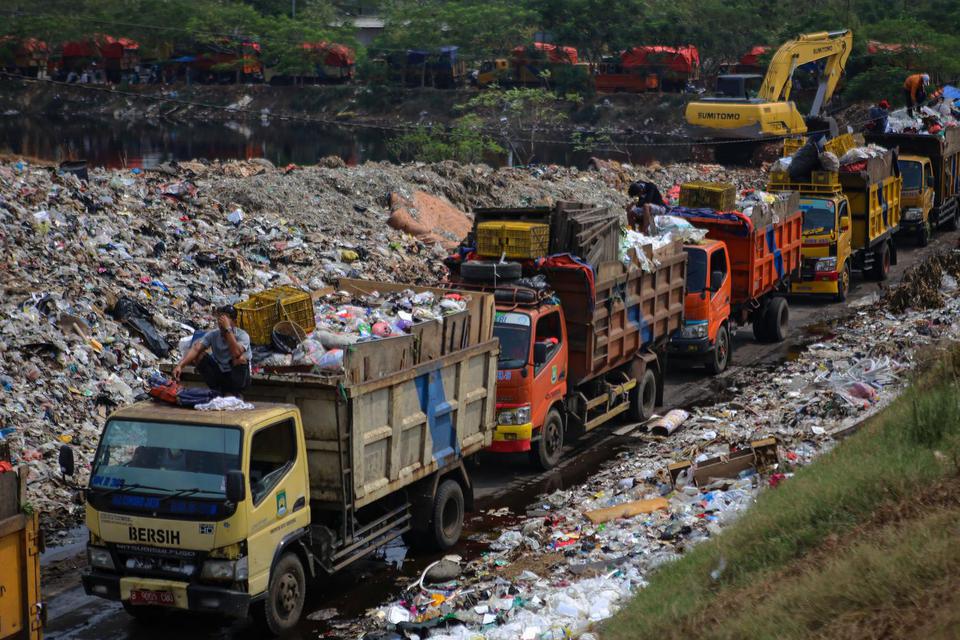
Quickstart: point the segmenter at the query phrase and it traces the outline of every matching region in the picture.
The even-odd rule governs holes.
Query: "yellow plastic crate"
[[[805,144],[807,138],[801,137],[794,138],[786,138],[783,142],[783,157],[791,156]]]
[[[833,153],[839,158],[846,154],[850,150],[858,146],[853,135],[849,133],[845,133],[834,138],[824,143],[824,151],[828,151]]]
[[[811,172],[811,179],[813,184],[824,185],[831,185],[839,183],[839,174],[836,172],[815,170]]]
[[[273,327],[279,322],[285,320],[294,322],[307,333],[312,332],[316,326],[314,307],[311,295],[293,287],[283,286],[267,290],[253,295],[247,300],[234,305],[238,312],[238,326],[249,334],[252,344],[271,344]]]
[[[516,259],[529,259],[541,257],[548,254],[550,233],[548,224],[521,222],[487,221],[478,224],[476,234],[478,255],[486,257],[498,257],[503,256]]]
[[[719,211],[729,211],[734,209],[736,205],[736,186],[730,183],[726,183],[699,181],[693,181],[681,184],[679,201],[681,206],[696,208],[709,208]]]

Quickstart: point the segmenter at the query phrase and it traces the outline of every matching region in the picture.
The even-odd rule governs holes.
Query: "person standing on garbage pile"
[[[869,121],[866,126],[867,129],[879,133],[884,133],[887,128],[887,124],[889,115],[890,105],[888,101],[884,99],[869,109]]]
[[[628,187],[628,196],[637,199],[636,203],[629,204],[626,209],[629,228],[647,235],[651,227],[653,216],[666,213],[663,197],[655,184],[645,181],[635,181]]]
[[[236,326],[237,311],[231,304],[217,309],[217,330],[208,331],[201,339],[194,342],[172,372],[173,378],[179,381],[183,368],[199,361],[196,368],[209,388],[224,394],[239,394],[251,384],[250,363],[252,359],[251,342],[248,334]]]
[[[926,88],[930,82],[929,74],[923,73],[921,74],[914,74],[907,77],[904,84],[904,92],[906,105],[908,114],[913,118],[915,111],[926,98]]]

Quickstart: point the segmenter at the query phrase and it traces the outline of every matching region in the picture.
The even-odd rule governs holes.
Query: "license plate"
[[[138,589],[131,590],[130,601],[131,605],[146,605],[175,606],[175,601],[174,594],[169,591]]]
[[[686,348],[690,352],[696,352],[698,351],[698,347],[695,345],[690,345]]]

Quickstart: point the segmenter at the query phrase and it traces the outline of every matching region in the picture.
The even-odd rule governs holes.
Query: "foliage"
[[[486,156],[503,153],[503,149],[493,139],[483,132],[481,119],[475,115],[466,115],[457,120],[450,131],[436,131],[426,126],[422,126],[411,132],[400,135],[387,142],[389,152],[398,160],[411,160],[427,162],[437,162],[450,159],[465,163],[475,163],[483,161]]]
[[[493,121],[500,123],[497,136],[502,144],[511,151],[514,157],[522,164],[530,164],[535,158],[536,145],[542,141],[546,132],[567,120],[567,114],[558,107],[564,100],[549,90],[542,88],[512,88],[508,89],[492,88],[477,95],[464,104],[458,106],[459,110],[478,115],[488,122]],[[568,95],[565,99],[573,99],[579,96]]]

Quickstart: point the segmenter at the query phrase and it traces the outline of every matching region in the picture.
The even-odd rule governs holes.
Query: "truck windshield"
[[[906,191],[916,191],[921,189],[923,172],[923,168],[921,163],[912,161],[901,161],[898,163],[903,179],[903,184],[902,189]]]
[[[803,214],[803,231],[804,235],[816,235],[829,233],[833,231],[836,223],[835,208],[834,202],[829,200],[806,198],[801,198],[800,203],[800,208]]]
[[[498,369],[516,369],[527,365],[530,350],[531,320],[529,316],[523,313],[511,312],[497,312],[493,332],[495,337],[499,338],[500,344],[500,352],[498,360]]]
[[[159,495],[178,492],[204,498],[225,497],[225,475],[227,471],[240,468],[240,452],[241,432],[237,428],[126,420],[112,420],[107,423],[92,467],[90,485],[91,489],[127,491],[132,490]]]
[[[706,286],[707,274],[707,259],[706,252],[701,249],[693,247],[684,247],[687,254],[687,266],[686,289],[687,293],[699,293],[703,292]]]

